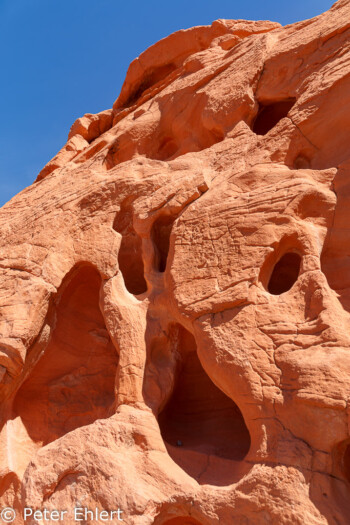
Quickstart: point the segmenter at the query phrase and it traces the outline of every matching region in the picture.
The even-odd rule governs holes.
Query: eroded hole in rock
[[[226,485],[232,483],[236,478],[241,462],[249,451],[250,445],[250,436],[242,415],[237,405],[214,384],[204,370],[198,358],[194,337],[184,327],[179,327],[177,347],[180,359],[173,392],[158,419],[162,435],[170,456],[180,467],[201,484]]]
[[[119,143],[118,138],[111,146],[108,151],[104,161],[104,165],[107,170],[109,170],[116,166],[116,165],[120,163],[119,154]]]
[[[162,215],[155,221],[152,227],[151,232],[151,237],[153,242],[154,248],[154,258],[155,256],[154,265],[158,272],[165,272],[166,266],[169,251],[170,241],[170,236],[175,217],[167,215]]]
[[[121,234],[122,238],[118,256],[119,267],[124,279],[125,286],[129,292],[135,295],[141,294],[147,291],[147,284],[144,277],[144,266],[142,256],[142,241],[134,229],[133,224],[133,216],[131,203],[127,201],[126,203],[122,204],[121,208],[116,217],[113,226],[114,230]]]
[[[17,393],[13,405],[13,418],[20,417],[25,428],[32,441],[44,445],[79,427],[90,424],[97,419],[109,417],[112,413],[115,399],[115,378],[118,360],[117,354],[108,334],[99,307],[99,295],[101,280],[99,273],[91,266],[85,265],[74,269],[64,282],[48,315],[48,321],[53,327],[49,343],[43,355]]]
[[[297,281],[300,269],[301,261],[301,256],[295,252],[291,252],[283,255],[276,264],[271,275],[268,285],[268,291],[274,295],[279,295],[291,289],[295,282]]]
[[[311,167],[311,163],[309,159],[305,155],[299,154],[295,159],[293,165],[294,169],[308,169]]]
[[[314,218],[315,219],[319,218],[323,221],[330,220],[334,212],[334,204],[327,194],[321,192],[316,190],[309,190],[295,200],[295,205],[294,209],[296,214],[302,219]]]
[[[6,504],[8,505],[10,500],[11,508],[15,508],[20,505],[17,495],[20,495],[20,491],[21,483],[16,474],[12,472],[8,472],[8,473],[0,477],[0,496],[2,499],[2,503],[4,503],[4,498],[2,497],[8,495],[10,496],[9,500],[6,500]]]
[[[258,135],[264,135],[268,133],[282,118],[286,117],[288,113],[295,103],[297,99],[293,98],[268,104],[259,104],[259,110],[256,118],[253,124],[253,131]]]
[[[172,137],[165,137],[160,140],[159,147],[157,153],[153,156],[158,160],[162,160],[164,161],[169,159],[177,153],[178,147],[175,141]]]

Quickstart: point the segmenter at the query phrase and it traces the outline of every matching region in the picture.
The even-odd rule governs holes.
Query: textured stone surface
[[[111,110],[83,117],[73,124],[67,144],[42,171],[36,180],[0,210],[0,243],[1,506],[14,505],[20,518],[22,508],[71,510],[75,505],[104,509],[122,508],[124,522],[133,525],[207,525],[222,524],[347,525],[350,514],[350,228],[350,2],[340,0],[324,15],[282,28],[276,23],[218,20],[210,26],[180,31],[155,44],[131,64],[120,95]]]

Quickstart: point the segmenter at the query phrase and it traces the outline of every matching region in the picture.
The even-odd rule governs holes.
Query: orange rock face
[[[36,181],[1,209],[0,273],[1,505],[15,508],[17,524],[54,523],[34,515],[34,511],[67,511],[62,524],[76,523],[72,513],[75,507],[115,513],[109,522],[136,525],[281,525],[348,525],[350,518],[350,77],[350,2],[340,0],[324,15],[282,28],[276,23],[224,20],[176,33],[152,46],[131,64],[120,95],[112,109],[79,119],[72,127],[67,144],[42,171]],[[94,513],[80,522],[101,523],[109,521]]]

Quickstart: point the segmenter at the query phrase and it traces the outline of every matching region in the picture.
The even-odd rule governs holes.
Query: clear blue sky
[[[41,169],[65,143],[69,129],[74,120],[86,113],[95,113],[111,107],[119,92],[129,63],[150,45],[174,31],[196,25],[206,25],[219,18],[236,19],[267,19],[277,21],[284,25],[315,16],[330,8],[334,2],[327,0],[230,0],[178,0],[174,2],[163,0],[148,1],[100,0],[0,0],[0,60],[2,71],[0,89],[2,128],[0,144],[0,206],[26,186],[32,183]]]

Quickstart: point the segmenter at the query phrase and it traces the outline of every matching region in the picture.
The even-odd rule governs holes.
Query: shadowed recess
[[[99,306],[99,293],[102,279],[96,269],[89,265],[83,265],[75,269],[67,276],[60,289],[48,315],[48,323],[53,327],[49,342],[42,357],[17,393],[13,406],[14,418],[20,417],[28,434],[33,441],[44,445],[79,427],[90,424],[97,419],[110,417],[115,399],[115,378],[118,360],[117,354],[107,332]]]
[[[166,268],[166,265],[169,251],[171,230],[176,217],[171,216],[167,215],[162,215],[156,220],[152,226],[151,233],[151,237],[153,242],[155,254],[155,268],[160,272],[164,272]]]
[[[12,472],[9,472],[1,476],[0,481],[0,497],[9,492],[17,496],[14,496],[14,500],[11,507],[15,507],[19,506],[18,496],[15,494],[20,494],[20,490],[21,484],[19,479],[16,474]]]
[[[346,478],[349,483],[350,483],[350,442],[345,448],[344,454],[343,457],[343,471]]]
[[[275,295],[279,295],[291,289],[295,282],[297,281],[300,269],[301,262],[301,258],[299,254],[293,252],[287,253],[281,257],[279,261],[276,264],[271,275],[268,285],[268,290],[271,294]]]
[[[165,136],[159,140],[159,145],[158,150],[156,154],[151,156],[152,157],[158,160],[167,160],[174,156],[177,152],[178,148],[176,141],[170,136]]]
[[[295,158],[293,165],[293,168],[296,169],[310,169],[311,165],[311,161],[310,160],[307,156],[300,154]]]
[[[340,168],[337,172],[332,183],[337,198],[334,211],[331,218],[331,222],[329,222],[327,240],[324,244],[321,256],[321,267],[322,271],[326,277],[329,285],[337,293],[338,299],[346,312],[350,312],[350,245],[349,212],[350,208],[349,171],[347,165],[344,169]]]
[[[127,290],[134,295],[138,295],[147,291],[147,284],[144,277],[144,266],[142,256],[142,243],[141,239],[135,231],[133,225],[133,217],[131,203],[123,203],[116,217],[113,226],[114,230],[121,234],[122,236],[118,257],[119,268],[122,273]]]
[[[164,409],[159,416],[159,423],[162,435],[170,456],[184,470],[201,484],[226,485],[232,483],[237,473],[237,465],[248,453],[250,446],[250,436],[242,415],[237,405],[214,384],[204,370],[197,355],[195,339],[188,331],[181,327],[179,328],[178,351],[181,357],[172,394]]]
[[[137,101],[143,94],[143,93],[154,85],[166,78],[166,77],[176,69],[176,65],[172,63],[157,67],[152,70],[145,73],[141,80],[136,87],[130,94],[128,98],[123,105],[124,108],[129,107],[137,102]]]
[[[259,110],[256,118],[253,124],[253,131],[258,135],[264,135],[268,133],[282,118],[286,117],[288,113],[295,103],[297,99],[293,98],[277,102],[264,105],[265,104],[259,104]]]

